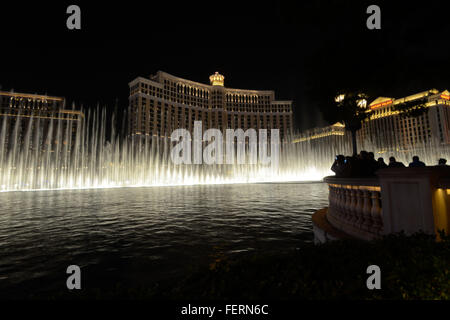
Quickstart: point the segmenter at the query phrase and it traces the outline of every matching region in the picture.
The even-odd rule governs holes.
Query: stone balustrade
[[[323,180],[328,183],[329,189],[329,205],[326,217],[331,225],[351,236],[362,239],[371,240],[380,237],[383,232],[383,224],[380,186],[377,178],[345,178],[327,177]]]
[[[431,166],[419,168],[392,168],[377,170],[376,177],[360,178],[344,178],[332,176],[324,178],[329,187],[329,208],[313,216],[313,228],[316,236],[322,242],[328,239],[343,238],[340,232],[347,236],[367,240],[375,239],[387,234],[402,232],[409,234],[420,232],[439,235],[442,230],[449,235],[450,229],[450,166]]]

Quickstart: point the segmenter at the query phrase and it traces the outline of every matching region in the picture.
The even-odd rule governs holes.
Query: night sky
[[[120,111],[126,108],[128,96],[128,82],[138,76],[147,77],[159,70],[184,78],[204,83],[209,83],[208,76],[217,70],[224,75],[226,87],[250,89],[274,89],[279,100],[294,100],[294,110],[297,128],[304,129],[334,122],[334,106],[329,97],[342,88],[362,89],[374,98],[378,96],[400,97],[433,88],[450,90],[450,25],[448,1],[422,1],[420,5],[410,1],[376,2],[375,1],[336,1],[254,2],[216,1],[200,2],[157,1],[96,1],[96,5],[85,1],[53,3],[41,1],[30,4],[18,1],[9,4],[1,3],[0,84],[3,90],[65,96],[70,103],[91,107],[99,104],[112,109],[117,102]],[[69,31],[66,27],[66,9],[71,3],[81,6],[82,31]],[[368,30],[366,26],[366,9],[372,3],[381,7],[381,30]]]

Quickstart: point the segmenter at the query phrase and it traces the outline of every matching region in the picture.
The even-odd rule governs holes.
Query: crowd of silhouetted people
[[[356,156],[351,156],[337,155],[331,169],[338,177],[359,177],[374,176],[377,170],[387,168],[397,168],[406,167],[403,163],[396,160],[395,157],[391,156],[388,164],[384,163],[384,158],[380,157],[376,160],[373,152],[362,151]],[[409,163],[408,167],[426,167],[425,163],[421,161],[418,156],[414,156],[411,163]],[[447,160],[442,158],[438,160],[438,166],[447,166]]]

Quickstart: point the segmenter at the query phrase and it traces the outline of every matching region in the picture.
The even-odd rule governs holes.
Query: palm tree
[[[358,91],[342,91],[335,97],[335,101],[338,108],[337,115],[340,121],[344,123],[346,130],[350,131],[352,138],[353,156],[357,156],[357,145],[356,134],[358,130],[362,128],[362,121],[369,117],[371,112],[367,107],[368,101],[368,97],[365,93]]]

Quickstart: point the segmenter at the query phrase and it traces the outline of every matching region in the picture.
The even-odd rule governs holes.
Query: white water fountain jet
[[[28,119],[25,128],[22,121],[11,119],[4,117],[0,123],[0,191],[22,191],[56,189],[108,188],[125,187],[243,183],[302,181],[317,181],[332,173],[330,167],[336,154],[350,154],[351,148],[349,141],[343,139],[330,143],[330,140],[296,143],[282,143],[279,168],[275,170],[266,165],[174,165],[169,157],[170,143],[167,138],[158,138],[154,136],[144,136],[132,139],[118,135],[112,124],[109,142],[106,137],[107,118],[105,109],[97,110],[88,110],[86,117],[75,126],[67,125],[67,121],[61,116],[57,116],[45,123],[38,117]],[[393,154],[399,161],[409,162],[412,156],[417,154],[428,164],[435,164],[440,157],[449,157],[450,151],[436,143],[429,142],[406,153],[399,152],[383,154],[384,159]],[[362,149],[378,152],[371,142],[360,145]]]

